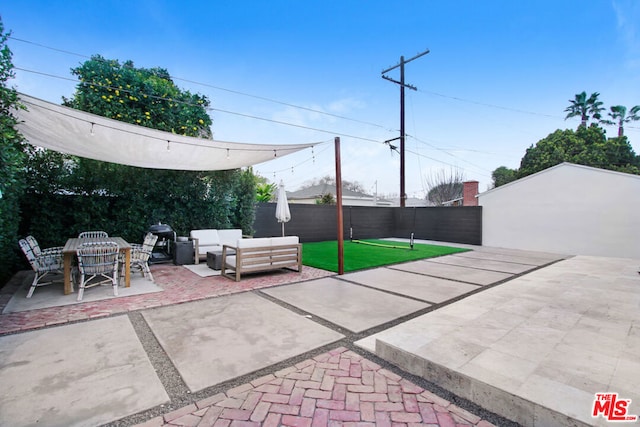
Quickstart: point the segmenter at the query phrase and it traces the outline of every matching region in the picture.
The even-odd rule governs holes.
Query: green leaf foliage
[[[541,140],[534,146],[528,148],[522,160],[516,177],[520,178],[538,172],[563,162],[567,162],[600,168],[639,174],[640,160],[625,137],[611,138],[607,139],[603,130],[594,124],[587,128],[580,126],[577,131],[569,130],[558,130]]]
[[[4,26],[0,17],[0,144],[0,288],[9,279],[13,271],[22,264],[17,245],[20,216],[20,199],[23,192],[25,175],[23,167],[26,157],[22,149],[23,138],[17,130],[15,126],[17,122],[12,110],[16,108],[21,108],[15,89],[7,86],[8,80],[14,77],[12,58],[12,53],[6,44],[11,32],[5,33]]]
[[[492,172],[493,186],[498,187],[504,185],[517,179],[517,170],[511,169],[504,166],[501,166]]]

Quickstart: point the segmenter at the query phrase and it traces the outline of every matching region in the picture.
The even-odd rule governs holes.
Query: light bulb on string
[[[230,157],[230,152],[229,148],[225,149],[227,150],[226,159],[228,160]]]
[[[167,140],[167,151],[170,151],[170,140]]]
[[[90,136],[94,136],[95,135],[94,132],[94,124],[92,121],[90,131]]]

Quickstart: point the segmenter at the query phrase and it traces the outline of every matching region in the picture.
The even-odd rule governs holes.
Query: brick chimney
[[[477,181],[467,181],[463,183],[463,206],[478,206],[478,201],[476,195],[478,194],[478,190],[479,182]]]

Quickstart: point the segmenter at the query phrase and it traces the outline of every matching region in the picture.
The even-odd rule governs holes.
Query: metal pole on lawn
[[[344,275],[344,239],[342,203],[342,191],[341,170],[340,147],[340,138],[335,136],[335,151],[336,173],[336,194],[337,216],[337,228],[338,250],[338,275]]]

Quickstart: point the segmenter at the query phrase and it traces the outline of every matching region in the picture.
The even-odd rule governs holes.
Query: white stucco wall
[[[483,245],[488,246],[544,251],[575,255],[592,255],[640,259],[640,176],[639,176],[565,163],[478,195],[479,205],[483,206]]]

